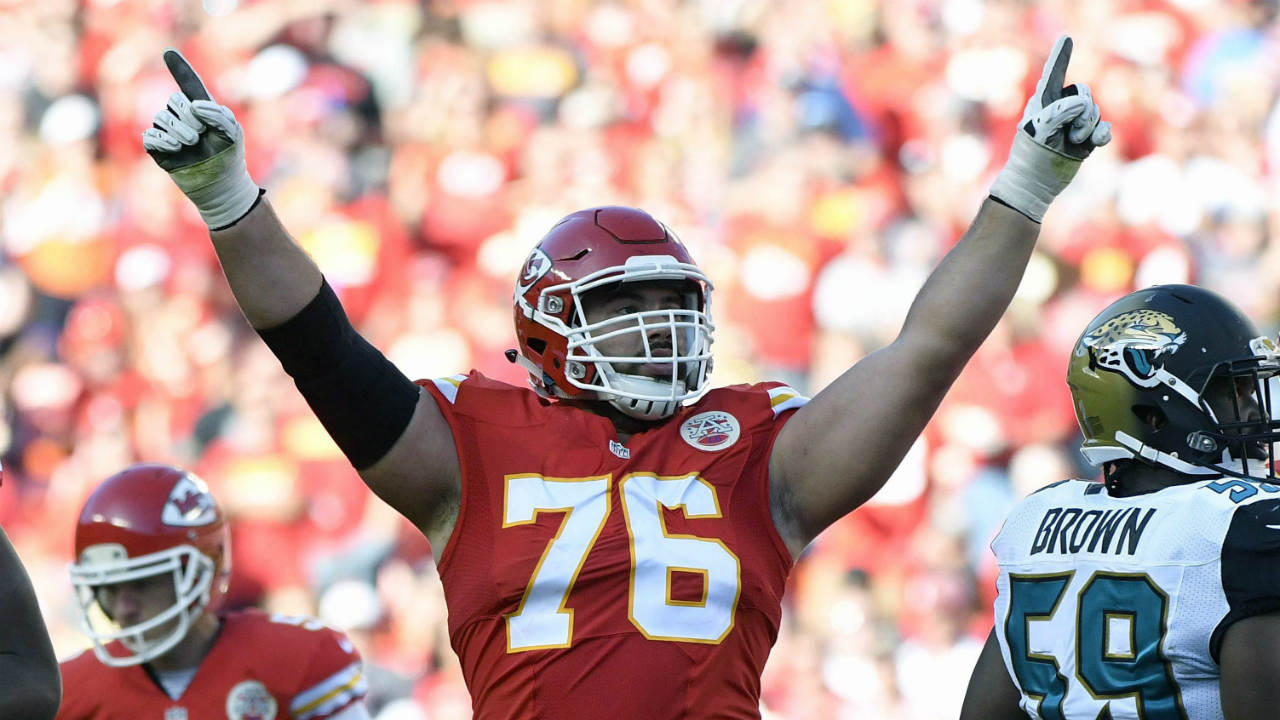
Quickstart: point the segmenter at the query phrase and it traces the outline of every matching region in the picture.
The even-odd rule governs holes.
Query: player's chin
[[[142,637],[145,643],[150,644],[165,639],[176,630],[180,622],[179,618],[176,617],[154,628],[152,628],[143,633]]]
[[[672,348],[659,346],[652,349],[652,359],[648,362],[641,365],[639,374],[656,379],[671,379],[677,371],[676,364],[662,359],[674,357]]]

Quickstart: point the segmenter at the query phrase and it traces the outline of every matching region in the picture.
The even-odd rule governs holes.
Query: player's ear
[[[1133,407],[1133,412],[1138,416],[1139,420],[1150,427],[1155,430],[1159,430],[1168,425],[1168,419],[1164,412],[1158,407],[1146,405],[1138,405]]]

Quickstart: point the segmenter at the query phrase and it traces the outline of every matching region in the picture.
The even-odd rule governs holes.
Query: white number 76
[[[720,643],[732,628],[740,589],[739,560],[720,540],[668,534],[660,508],[681,509],[687,518],[713,518],[721,515],[714,487],[697,475],[668,478],[633,472],[620,481],[620,495],[629,536],[632,564],[629,592],[629,620],[650,640]],[[557,512],[566,514],[535,568],[518,609],[507,617],[508,652],[567,647],[572,643],[574,611],[565,607],[566,599],[611,510],[610,476],[579,478],[549,478],[538,475],[507,476],[503,528],[535,522],[539,512]],[[701,574],[705,593],[701,602],[673,600],[670,596],[671,571]]]

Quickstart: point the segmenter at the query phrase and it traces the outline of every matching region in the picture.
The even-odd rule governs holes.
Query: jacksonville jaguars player
[[[1067,376],[1083,438],[1083,457],[1103,470],[1104,483],[1067,479],[1035,492],[1014,509],[992,545],[1000,566],[994,628],[972,675],[961,717],[966,720],[1034,717],[1064,720],[1142,718],[1261,720],[1280,714],[1280,492],[1271,460],[1280,425],[1275,408],[1280,362],[1276,347],[1236,307],[1210,291],[1181,284],[1142,289],[1111,304],[1090,323],[1074,347]]]
[[[57,713],[61,695],[61,682],[56,657],[39,608],[35,591],[18,555],[4,530],[0,527],[0,586],[0,631],[0,718],[26,718],[32,720],[49,720]]]

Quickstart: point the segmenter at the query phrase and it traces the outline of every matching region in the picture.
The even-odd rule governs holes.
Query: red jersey
[[[439,567],[448,606],[450,642],[460,658],[476,719],[628,719],[759,718],[760,675],[779,628],[783,588],[793,560],[774,526],[769,503],[768,460],[776,434],[804,398],[788,387],[772,384],[716,389],[663,423],[620,444],[610,420],[579,409],[542,400],[532,392],[473,374],[425,382],[451,427],[462,470],[461,508]]]
[[[140,665],[114,669],[99,662],[93,652],[85,651],[61,663],[64,697],[56,720],[203,720],[207,719],[252,720],[322,720],[361,700],[367,691],[359,654],[344,635],[309,618],[272,615],[253,610],[222,615],[220,633],[182,696],[173,700]]]

